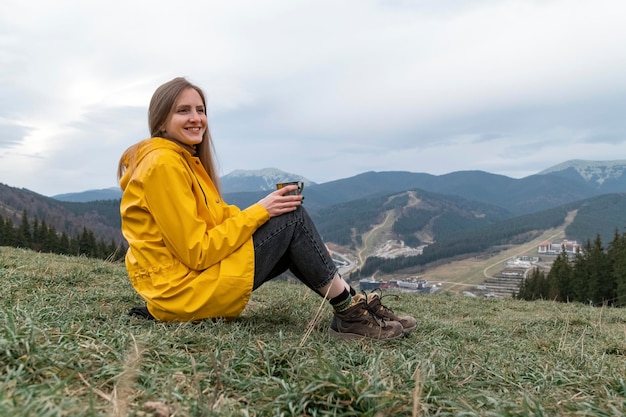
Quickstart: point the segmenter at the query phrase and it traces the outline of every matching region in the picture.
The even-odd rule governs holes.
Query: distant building
[[[361,279],[359,282],[359,289],[363,291],[367,291],[366,290],[370,291],[378,289],[381,289],[382,286],[385,286],[386,282],[384,284],[382,281],[378,281],[371,278],[367,278],[369,279]]]
[[[527,256],[517,256],[519,257],[514,257],[506,261],[506,268],[518,268],[527,269],[531,267],[539,262],[539,257]]]
[[[510,260],[509,259],[506,263],[507,268],[508,267],[515,268],[529,268],[533,265],[530,261],[520,260],[519,258],[515,258]]]
[[[572,255],[578,253],[582,251],[581,245],[576,241],[571,241],[566,239],[561,242],[557,243],[546,241],[542,242],[538,247],[538,253],[546,255],[557,255],[564,251],[568,254]]]
[[[427,280],[416,277],[404,278],[406,279],[383,281],[379,281],[372,278],[368,278],[359,280],[359,289],[372,291],[378,289],[382,290],[393,289],[412,292],[427,293],[435,292],[439,287],[429,286]]]

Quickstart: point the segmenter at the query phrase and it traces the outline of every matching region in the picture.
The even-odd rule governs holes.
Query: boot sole
[[[416,329],[417,325],[409,328],[404,328],[403,331],[404,335],[407,335],[415,329]]]

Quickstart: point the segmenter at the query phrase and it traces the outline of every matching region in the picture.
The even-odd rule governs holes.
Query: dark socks
[[[351,291],[349,292],[346,288],[342,293],[335,297],[329,300],[331,304],[336,312],[340,312],[345,310],[351,306],[352,302],[352,296]]]

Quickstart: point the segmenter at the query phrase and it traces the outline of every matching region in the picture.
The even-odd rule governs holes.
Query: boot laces
[[[366,298],[366,305],[369,312],[380,319],[384,322],[385,318],[384,314],[395,316],[395,314],[392,309],[384,305],[382,302],[383,297],[395,297],[395,299],[399,299],[398,295],[392,294],[383,294],[381,289],[375,289],[368,294],[364,291],[362,291]],[[378,303],[382,309],[382,315],[380,311],[376,311],[373,306],[370,305],[370,295],[376,292],[378,293],[379,303]]]
[[[364,303],[364,307],[367,312],[367,316],[371,317],[372,320],[380,327],[385,327],[385,318],[377,314],[376,313],[372,307],[368,304],[368,300],[366,299]]]
[[[377,313],[374,308],[370,304],[370,297],[365,291],[361,291],[364,297],[363,304],[363,308],[367,311],[367,315],[372,318],[377,325],[381,327],[386,327],[386,321],[385,317]]]

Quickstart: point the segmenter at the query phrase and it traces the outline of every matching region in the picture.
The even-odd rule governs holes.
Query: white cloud
[[[85,2],[72,0],[22,2],[6,0],[0,4],[0,114],[0,183],[29,188],[46,195],[114,185],[114,170],[122,149],[147,135],[146,108],[152,92],[161,83],[181,74],[205,89],[209,102],[209,116],[223,172],[272,166],[306,176],[315,181],[327,181],[371,170],[406,170],[436,173],[475,169],[523,177],[568,159],[626,159],[620,152],[626,125],[619,110],[626,102],[626,33],[621,22],[626,6],[622,1],[551,0],[415,1],[398,0],[292,1],[193,1],[183,4],[150,0]],[[567,143],[566,149],[552,144]]]

